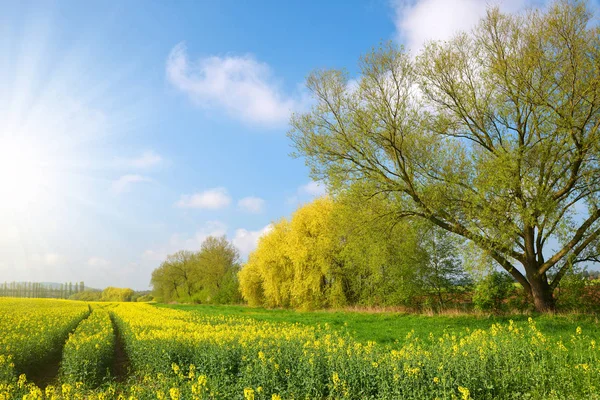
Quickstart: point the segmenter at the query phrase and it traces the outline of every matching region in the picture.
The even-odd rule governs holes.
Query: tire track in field
[[[121,331],[119,329],[115,321],[115,315],[111,311],[110,316],[115,336],[115,345],[113,363],[111,369],[112,376],[115,381],[121,383],[126,382],[129,376],[131,364],[125,346]]]
[[[78,326],[90,316],[92,312],[91,308],[88,303],[88,314],[78,322],[76,326],[69,332],[62,342],[62,345],[47,355],[46,359],[44,360],[42,364],[38,364],[36,368],[26,372],[27,379],[34,383],[40,388],[44,388],[49,385],[57,383],[60,370],[60,364],[62,360],[63,348],[72,333],[76,330]]]

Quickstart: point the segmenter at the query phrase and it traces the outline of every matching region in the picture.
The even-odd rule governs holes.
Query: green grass
[[[305,312],[290,310],[254,308],[242,306],[206,305],[176,305],[156,304],[157,307],[171,308],[201,313],[207,315],[223,315],[239,317],[246,317],[261,321],[298,323],[311,325],[328,323],[332,327],[336,329],[346,329],[358,340],[363,342],[374,341],[383,344],[393,344],[397,341],[402,344],[407,334],[414,330],[416,335],[424,337],[431,333],[438,336],[446,332],[464,332],[465,328],[473,329],[488,329],[494,323],[506,323],[510,320],[517,322],[525,322],[530,317],[526,315],[492,316],[476,315],[435,315],[431,316],[403,313],[381,312],[376,313],[347,311],[321,311]],[[540,331],[554,338],[566,338],[573,334],[577,326],[581,327],[587,335],[594,337],[600,337],[600,322],[596,316],[572,314],[574,315],[532,315]]]

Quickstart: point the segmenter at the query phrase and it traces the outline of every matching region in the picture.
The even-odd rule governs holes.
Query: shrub
[[[477,310],[484,311],[498,312],[505,311],[507,308],[506,301],[511,293],[515,291],[514,280],[508,274],[497,271],[493,271],[478,282],[473,295],[473,302]]]

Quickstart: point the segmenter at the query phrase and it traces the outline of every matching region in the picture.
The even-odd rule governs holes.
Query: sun
[[[12,214],[24,212],[47,200],[56,182],[51,154],[43,148],[41,144],[30,138],[14,135],[9,137],[0,136],[0,214]]]

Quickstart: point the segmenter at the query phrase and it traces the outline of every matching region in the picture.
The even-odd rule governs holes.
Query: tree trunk
[[[555,312],[555,301],[553,295],[553,290],[548,282],[546,274],[538,274],[537,271],[529,276],[528,277],[531,289],[531,295],[533,299],[536,311],[543,313],[551,312]]]

